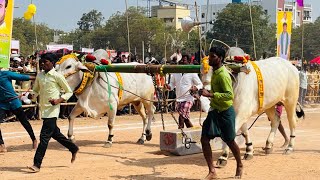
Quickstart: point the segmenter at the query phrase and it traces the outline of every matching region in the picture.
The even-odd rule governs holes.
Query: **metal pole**
[[[301,58],[303,62],[304,58],[304,24],[303,19],[304,21],[303,17],[304,19],[304,7],[302,7],[302,13],[301,11],[302,17],[301,15],[302,19],[302,25],[301,23],[302,29],[302,33],[301,46],[301,50],[302,48],[301,53]]]
[[[250,13],[250,17],[252,30],[252,34],[254,49],[254,56],[256,60],[257,58],[256,51],[255,40],[254,29],[253,25],[252,12],[251,8],[252,4],[252,1],[250,0],[249,9]]]
[[[201,35],[201,28],[200,23],[198,26],[199,43],[199,60],[201,63],[201,54],[202,50]],[[196,16],[197,22],[199,23],[198,11],[198,8],[196,0],[195,1]]]
[[[206,17],[206,22],[208,22],[209,8],[209,0],[207,0],[207,4],[206,8],[207,6]],[[205,33],[207,33],[208,29],[208,23],[206,23],[206,29]],[[211,13],[212,13],[212,12],[211,11]],[[212,18],[211,17],[211,19],[212,19]]]
[[[167,42],[168,38],[166,38],[165,41],[165,48],[164,52],[165,60],[167,57],[166,51],[167,49]]]
[[[127,0],[125,0],[126,7],[126,11],[127,23],[127,34],[128,48],[129,53],[131,53],[130,46],[130,36],[129,31],[130,33],[129,28],[129,20],[128,9]]]
[[[144,46],[144,41],[142,41],[142,59],[143,61],[141,62],[145,63],[145,60],[144,49],[145,51]]]
[[[37,35],[37,30],[35,20],[34,14],[32,18],[33,18],[34,29],[35,37],[35,47],[36,45],[35,49],[38,50],[38,46]],[[34,2],[31,0],[31,4]]]

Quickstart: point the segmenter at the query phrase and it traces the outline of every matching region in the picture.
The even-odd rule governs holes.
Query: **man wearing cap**
[[[71,97],[73,93],[64,76],[56,72],[54,68],[54,64],[58,59],[56,55],[51,53],[41,55],[40,65],[44,71],[38,74],[36,78],[33,90],[35,94],[34,98],[38,95],[40,96],[40,100],[39,104],[43,121],[42,128],[40,134],[40,142],[34,157],[34,161],[33,166],[28,168],[33,172],[39,172],[41,167],[42,161],[46,152],[50,139],[53,138],[69,150],[72,154],[71,163],[75,161],[77,153],[79,149],[72,141],[68,139],[61,133],[59,128],[57,125],[57,119],[59,115],[60,107],[60,103],[67,100]],[[65,93],[60,96],[60,92],[61,88]]]
[[[21,67],[21,60],[22,62],[21,58],[17,57],[14,57],[13,60],[13,67],[10,67],[10,71],[21,72],[23,72],[26,68],[25,67]]]
[[[33,143],[33,149],[37,149],[37,141],[34,134],[33,130],[30,124],[22,107],[22,104],[20,100],[18,95],[16,94],[12,85],[12,80],[18,80],[23,81],[34,80],[35,78],[34,76],[22,75],[14,72],[8,71],[0,71],[0,124],[4,121],[6,114],[5,110],[6,111],[10,111],[14,113],[12,114],[15,114],[17,118],[26,130],[28,133]],[[6,152],[7,150],[4,144],[3,137],[2,139],[1,128],[0,130],[0,153]]]

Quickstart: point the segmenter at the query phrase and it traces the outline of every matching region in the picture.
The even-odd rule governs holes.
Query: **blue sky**
[[[47,24],[50,28],[59,29],[66,31],[70,31],[77,28],[77,23],[80,19],[83,13],[87,13],[94,9],[100,11],[107,21],[110,16],[118,11],[123,12],[125,11],[125,0],[32,0],[37,7],[37,13],[35,16],[36,21]],[[18,6],[20,8],[15,8],[14,13],[14,17],[23,17],[23,14],[27,9],[28,4],[30,4],[31,0],[15,0],[15,6]],[[313,8],[313,12],[312,16],[313,20],[320,15],[320,11],[317,10],[320,8],[320,0],[306,0],[303,2],[307,3],[312,4]],[[130,7],[131,6],[147,6],[147,0],[127,0]],[[194,0],[176,0],[174,1],[184,2],[190,4],[194,4]],[[207,0],[196,0],[199,5],[206,4]],[[220,2],[227,1],[225,0],[212,0],[210,1]]]

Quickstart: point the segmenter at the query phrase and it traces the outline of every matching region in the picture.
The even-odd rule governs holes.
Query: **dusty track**
[[[159,150],[159,133],[162,127],[159,113],[156,116],[157,120],[152,126],[153,139],[143,145],[139,145],[135,143],[141,135],[141,119],[137,116],[118,116],[116,122],[114,142],[113,147],[109,149],[102,147],[107,136],[107,122],[106,118],[98,120],[87,118],[77,119],[75,125],[76,144],[80,146],[80,152],[76,161],[72,166],[70,163],[71,154],[54,140],[50,142],[49,147],[43,162],[43,166],[40,173],[34,174],[27,173],[26,165],[32,165],[34,151],[30,151],[31,147],[31,141],[22,127],[19,123],[13,123],[1,124],[1,128],[9,152],[4,154],[0,154],[0,179],[114,179],[173,180],[184,179],[188,180],[195,179],[202,179],[207,173],[207,168],[202,154],[198,154],[186,156],[175,156]],[[305,109],[306,113],[306,120],[298,122],[295,153],[288,155],[282,155],[283,150],[279,148],[282,144],[283,140],[279,133],[276,135],[274,153],[270,155],[266,156],[262,150],[269,131],[269,123],[265,116],[261,117],[251,130],[255,151],[254,159],[248,161],[244,161],[244,172],[243,179],[320,179],[320,109]],[[226,168],[217,170],[220,179],[225,179],[232,178],[235,172],[235,161],[232,157]],[[165,116],[167,129],[175,129],[176,126],[169,114]],[[31,121],[32,125],[38,136],[43,121]],[[59,125],[63,133],[67,132],[67,121],[58,120]],[[198,124],[199,111],[192,114],[194,124]],[[286,117],[282,117],[287,133],[289,133]],[[219,151],[214,151],[214,159],[216,160],[219,155]],[[244,154],[244,147],[240,153]]]

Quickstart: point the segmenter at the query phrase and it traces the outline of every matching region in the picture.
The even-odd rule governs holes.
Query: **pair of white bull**
[[[108,112],[108,120],[109,136],[105,146],[111,148],[113,133],[113,126],[116,114],[116,110],[131,102],[137,111],[142,116],[143,122],[143,131],[138,143],[143,144],[145,140],[150,140],[152,136],[150,125],[154,115],[154,110],[152,102],[145,100],[148,99],[152,100],[154,96],[154,89],[151,77],[145,74],[137,74],[121,73],[123,81],[123,88],[132,92],[139,96],[123,91],[123,98],[119,101],[118,94],[118,89],[113,87],[119,87],[115,73],[96,72],[95,77],[91,85],[86,88],[82,94],[78,95],[78,101],[69,118],[69,127],[68,134],[69,138],[73,139],[73,125],[75,117],[84,112],[93,117],[99,117]],[[264,81],[264,101],[262,111],[265,111],[271,122],[271,130],[266,143],[266,153],[271,153],[275,134],[280,121],[275,114],[275,110],[274,105],[279,102],[282,102],[287,113],[290,131],[290,141],[284,152],[288,153],[292,152],[294,147],[295,130],[297,119],[296,112],[299,90],[299,79],[298,70],[289,62],[280,58],[275,57],[256,62],[261,71]],[[247,122],[250,117],[258,113],[259,104],[258,99],[258,87],[256,74],[251,64],[248,63],[252,70],[249,74],[241,73],[238,74],[234,88],[235,99],[234,100],[234,106],[236,113],[236,131],[241,130],[245,138],[247,147],[246,150],[245,159],[251,159],[253,156],[253,148],[247,126]],[[80,62],[74,58],[69,58],[56,67],[57,71],[65,75],[72,74],[66,78],[73,91],[78,87],[81,82],[83,76],[83,72],[89,70]],[[223,148],[223,153],[218,162],[219,165],[225,165],[229,152],[229,150],[224,143]],[[97,50],[94,54],[97,60],[105,58],[107,54],[104,50]],[[204,76],[204,84],[210,82],[211,71]],[[108,83],[112,84],[111,93],[111,98],[109,98],[108,91]],[[146,117],[146,111],[149,113]],[[110,103],[113,108],[110,108]]]

